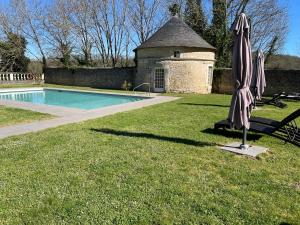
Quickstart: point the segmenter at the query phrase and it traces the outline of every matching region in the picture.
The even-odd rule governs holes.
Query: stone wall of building
[[[167,48],[150,48],[138,50],[137,55],[138,64],[137,65],[137,74],[135,80],[135,84],[150,83],[151,85],[151,90],[154,91],[154,75],[156,69],[161,68],[165,70],[165,91],[168,92],[197,93],[210,93],[211,89],[211,85],[208,79],[208,66],[214,66],[214,52],[195,48],[173,47]],[[174,51],[180,51],[180,58],[174,58]],[[143,86],[140,90],[146,90],[147,86]]]
[[[84,86],[101,88],[114,89],[121,89],[124,82],[126,81],[134,84],[135,67],[129,67],[127,68],[80,68],[76,69],[58,68],[49,68],[45,69],[45,83],[65,85],[78,86]]]
[[[170,61],[162,61],[162,67],[166,69],[167,73],[165,78],[166,88],[166,92],[192,93],[203,93],[203,94],[211,92],[211,85],[208,80],[208,66],[213,66],[213,63],[210,61],[185,61],[187,60],[181,61],[175,61],[170,60]]]
[[[288,93],[289,92],[300,92],[300,70],[265,70],[266,80],[266,85],[267,83],[266,89],[264,95],[269,96],[283,91]],[[233,89],[232,70],[230,69],[218,69],[214,70],[214,74],[213,87],[212,92],[217,93],[232,94]]]
[[[162,47],[158,48],[154,48],[138,49],[137,52],[137,57],[139,60],[142,59],[161,58],[159,59],[174,59],[174,51],[179,51],[180,53],[180,58],[183,59],[187,59],[208,60],[214,60],[215,53],[211,50],[202,49],[189,47]]]

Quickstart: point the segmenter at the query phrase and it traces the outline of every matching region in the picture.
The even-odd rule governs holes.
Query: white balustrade
[[[8,73],[0,73],[0,81],[9,81],[10,79],[10,77]]]
[[[38,81],[44,81],[44,74],[33,74],[29,73],[13,72],[0,72],[0,83],[3,82],[7,83],[15,81],[25,81],[29,80]]]

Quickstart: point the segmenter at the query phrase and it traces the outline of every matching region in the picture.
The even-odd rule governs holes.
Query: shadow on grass
[[[229,130],[217,129],[208,128],[202,131],[204,133],[216,135],[223,136],[229,138],[238,138],[242,139],[243,137],[243,133],[240,131],[233,130]],[[263,136],[259,134],[249,133],[247,133],[247,140],[250,141],[255,141],[261,138]]]
[[[217,107],[222,107],[229,108],[230,106],[229,105],[225,105],[213,104],[206,104],[192,103],[178,103],[184,105],[198,106],[202,106]]]
[[[200,147],[209,146],[214,146],[217,144],[213,143],[207,142],[202,142],[189,139],[182,138],[176,137],[170,137],[152,134],[146,133],[140,133],[134,132],[122,131],[104,128],[102,129],[96,129],[92,128],[91,131],[95,132],[99,132],[103,133],[108,134],[119,136],[130,137],[145,138],[171,142],[183,144]]]

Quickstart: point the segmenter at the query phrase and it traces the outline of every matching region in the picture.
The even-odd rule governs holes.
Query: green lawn
[[[80,123],[58,127],[44,131],[0,140],[0,224],[78,224],[222,224],[297,224],[300,220],[300,149],[290,144],[285,144],[280,140],[266,136],[250,135],[251,143],[258,145],[269,147],[270,151],[255,159],[220,151],[216,145],[240,140],[241,135],[232,137],[213,134],[211,129],[214,122],[226,117],[231,96],[221,95],[182,95],[180,100]],[[255,111],[255,115],[267,116],[278,120],[299,107],[299,103],[289,103],[288,109],[279,109],[272,107],[265,107]]]
[[[0,89],[3,88],[26,88],[30,87],[28,88],[33,87],[42,87],[46,85],[42,84],[0,84]]]
[[[44,114],[27,110],[19,109],[15,108],[5,107],[0,105],[0,127],[17,124],[22,123],[26,123],[38,120],[42,120],[51,118],[53,116],[46,114]]]

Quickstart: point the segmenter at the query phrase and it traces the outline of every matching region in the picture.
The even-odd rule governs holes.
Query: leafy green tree
[[[272,42],[270,44],[268,52],[266,53],[265,62],[266,63],[269,61],[270,57],[271,56],[275,54],[275,47],[277,43],[279,38],[277,37],[279,36],[275,36],[272,40]]]
[[[201,36],[204,38],[207,25],[207,21],[204,14],[202,7],[202,1],[200,0],[187,0],[186,3],[185,14],[184,12],[185,21],[193,30]]]
[[[232,38],[231,32],[228,31],[227,20],[227,9],[226,0],[213,0],[213,15],[211,27],[210,27],[208,32],[207,39],[211,41],[210,42],[216,49],[216,61],[217,59],[216,66],[219,67],[226,67],[230,66],[231,55],[231,51],[230,46],[231,46]]]
[[[6,40],[4,40],[0,41],[0,70],[2,71],[27,72],[27,68],[30,61],[25,55],[26,47],[26,43],[27,45],[26,39],[22,36],[9,32],[8,34],[7,32]]]
[[[70,66],[71,62],[71,57],[72,47],[67,43],[68,44],[62,43],[61,44],[59,48],[60,51],[62,56],[57,58],[59,59],[61,63],[63,63],[64,66]]]

